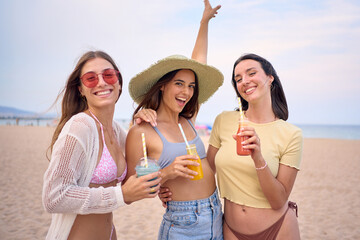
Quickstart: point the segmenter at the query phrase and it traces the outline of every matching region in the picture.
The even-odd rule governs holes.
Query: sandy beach
[[[360,164],[360,140],[310,139],[305,139],[301,170],[298,174],[290,199],[298,203],[299,207],[299,225],[302,239],[360,239],[360,186],[359,182]],[[0,197],[0,239],[44,239],[50,223],[51,215],[45,212],[42,206],[41,198],[43,175],[48,165],[48,161],[45,154],[54,128],[48,127],[14,126],[0,126]],[[114,218],[118,239],[150,239],[157,239],[157,232],[164,210],[159,199],[155,198],[140,201],[120,208],[114,212]],[[207,138],[203,138],[204,142],[207,147]]]

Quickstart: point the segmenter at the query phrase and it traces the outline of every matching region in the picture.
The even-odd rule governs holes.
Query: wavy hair
[[[102,51],[88,51],[81,56],[78,61],[74,69],[70,75],[68,79],[64,88],[60,93],[56,99],[55,103],[63,96],[62,100],[61,109],[61,116],[58,124],[54,132],[51,143],[49,148],[52,153],[53,146],[58,138],[58,137],[66,122],[73,116],[88,109],[88,105],[85,97],[82,97],[79,91],[79,87],[81,83],[80,77],[82,69],[86,63],[90,60],[97,58],[101,58],[111,63],[114,68],[119,72],[118,76],[120,87],[119,98],[122,91],[122,84],[123,82],[121,74],[113,59],[106,53]]]

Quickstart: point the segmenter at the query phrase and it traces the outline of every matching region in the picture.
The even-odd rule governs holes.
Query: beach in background
[[[299,225],[302,239],[360,239],[359,221],[360,217],[360,187],[359,183],[360,161],[360,140],[354,140],[330,138],[309,138],[303,128],[305,138],[301,170],[298,174],[290,199],[299,205]],[[45,212],[42,206],[41,198],[43,175],[48,165],[46,153],[54,128],[43,126],[12,126],[0,125],[0,178],[1,182],[0,189],[1,202],[0,207],[0,239],[44,239],[50,223],[51,215]],[[114,212],[114,220],[118,239],[156,239],[158,230],[164,210],[159,198],[142,200],[120,208]],[[202,136],[204,143],[207,147],[208,136]]]
[[[301,128],[303,132],[303,136],[306,138],[323,138],[346,139],[360,139],[360,125],[324,125],[296,124],[292,123]],[[13,125],[22,126],[56,126],[57,122],[57,118],[0,118],[0,125],[5,125],[9,126]],[[201,123],[196,125],[198,131],[201,135],[203,129],[206,128],[208,135],[210,132],[213,124],[205,123]],[[115,119],[125,130],[129,127],[131,119]]]

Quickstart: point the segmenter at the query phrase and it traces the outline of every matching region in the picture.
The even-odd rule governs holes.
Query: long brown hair
[[[272,109],[276,117],[277,117],[286,121],[288,118],[288,108],[287,103],[283,89],[279,78],[274,68],[270,62],[263,58],[255,54],[246,54],[237,59],[234,64],[232,76],[232,84],[238,97],[241,99],[242,107],[244,111],[248,109],[248,102],[243,98],[241,96],[237,88],[235,78],[235,68],[241,61],[250,59],[259,62],[262,68],[267,76],[273,76],[274,78],[271,87],[271,93]]]
[[[156,111],[159,107],[161,102],[162,94],[161,87],[165,85],[172,80],[178,71],[183,69],[178,69],[173,71],[169,72],[160,78],[150,89],[142,98],[142,100],[134,112],[133,117],[134,121],[134,116],[137,112],[143,108],[148,108],[152,109]],[[195,72],[191,70],[195,76],[195,87],[193,96],[180,113],[179,115],[187,119],[191,118],[198,113],[199,109],[199,105],[198,100],[199,92],[198,81],[197,76]]]
[[[102,51],[88,51],[80,57],[73,71],[70,75],[63,90],[59,94],[55,102],[56,103],[60,98],[63,94],[62,105],[62,113],[58,124],[53,135],[51,143],[49,148],[51,153],[53,149],[53,146],[58,138],[58,137],[66,122],[73,116],[88,109],[88,105],[85,97],[82,97],[79,91],[79,87],[81,84],[80,76],[83,66],[90,60],[97,58],[101,58],[111,63],[114,68],[119,72],[118,76],[120,87],[121,85],[119,96],[120,97],[122,89],[122,77],[120,72],[113,59],[106,53]]]

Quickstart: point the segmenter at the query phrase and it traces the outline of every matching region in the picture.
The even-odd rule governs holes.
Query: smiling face
[[[170,82],[161,87],[161,91],[163,92],[162,97],[162,103],[166,106],[175,111],[180,113],[192,97],[194,95],[194,91],[196,86],[195,78],[195,74],[191,70],[185,69],[181,69],[183,70],[178,71],[175,75]]]
[[[260,101],[264,99],[271,98],[270,92],[271,84],[274,79],[270,74],[270,76],[266,75],[259,62],[254,60],[249,59],[240,61],[234,70],[234,77],[236,84],[237,89],[243,99],[250,103],[255,103]]]
[[[114,69],[113,65],[105,59],[101,58],[94,58],[85,63],[81,71],[80,77],[89,72],[94,72],[98,75],[99,80],[96,86],[92,88],[85,87],[82,82],[80,87],[79,85],[79,90],[82,96],[86,98],[89,108],[97,108],[114,105],[118,99],[121,88],[118,80],[115,84],[109,84],[105,82],[101,73],[106,69]]]

